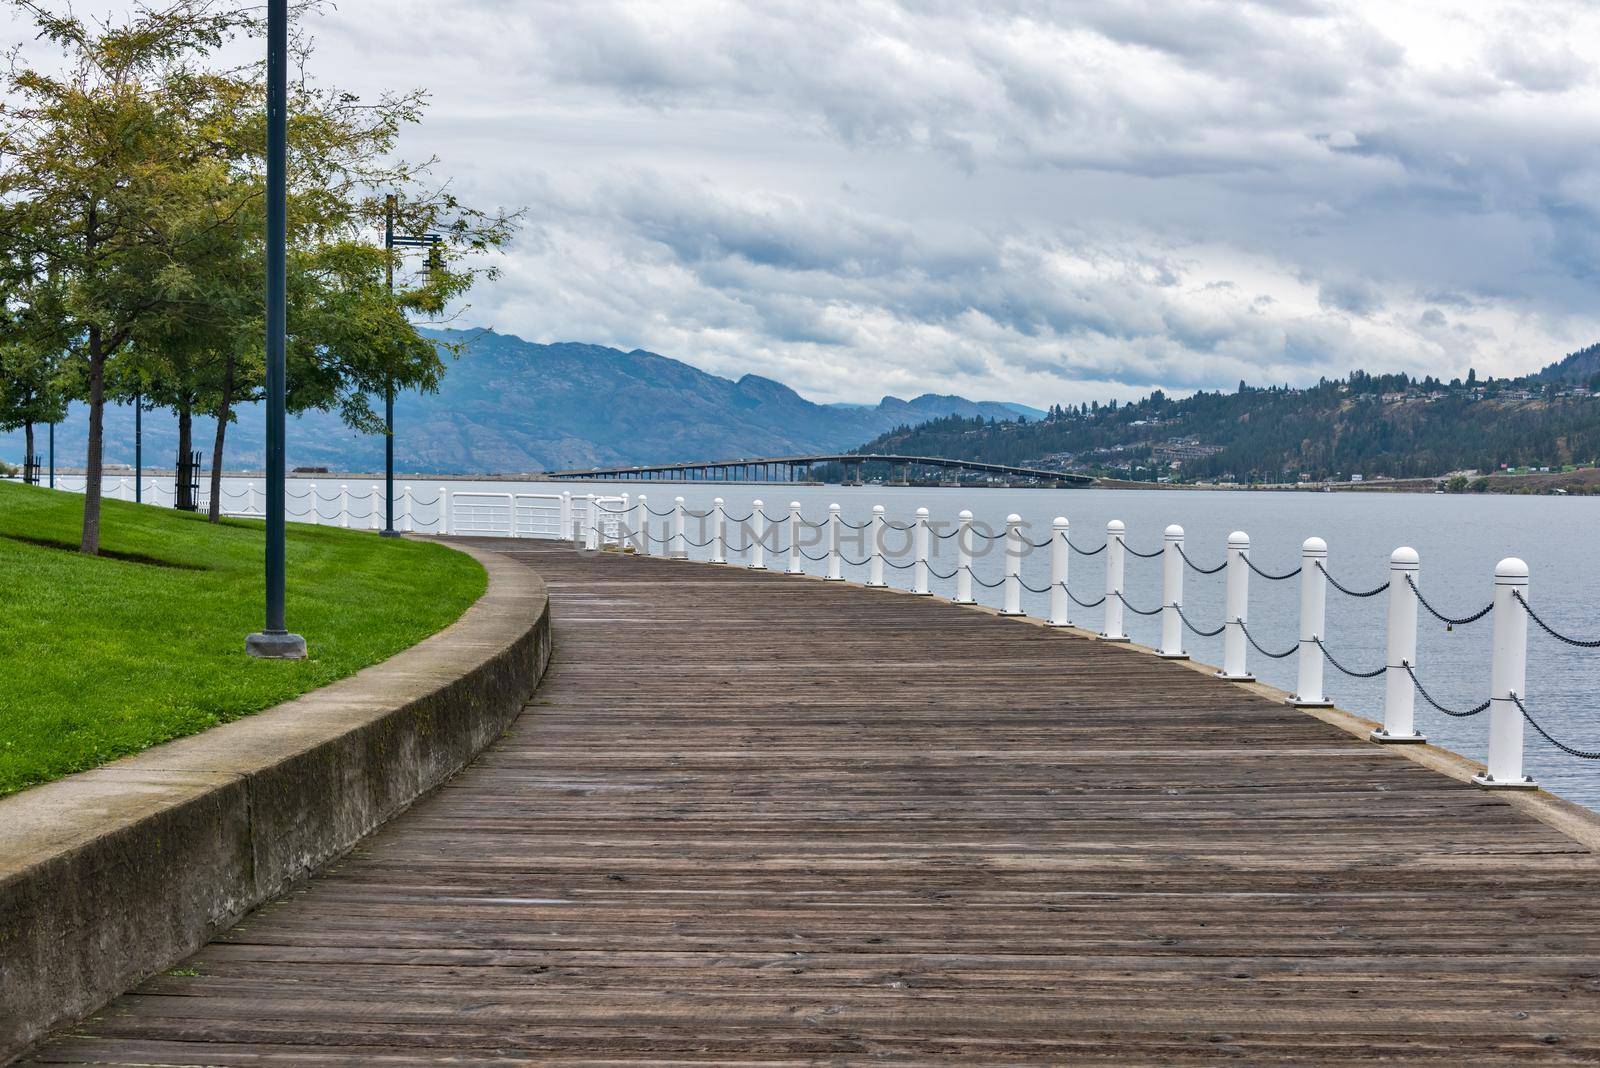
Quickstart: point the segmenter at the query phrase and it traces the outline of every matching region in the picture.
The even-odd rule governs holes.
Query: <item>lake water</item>
[[[397,480],[411,485],[416,530],[433,529],[441,484],[455,493],[647,494],[652,508],[665,511],[679,495],[690,509],[704,512],[719,495],[731,516],[742,517],[758,497],[775,517],[797,500],[806,519],[821,521],[836,501],[846,522],[867,522],[874,504],[884,504],[888,521],[909,524],[920,506],[930,509],[930,522],[951,524],[967,508],[977,523],[1001,530],[1009,512],[1023,517],[1029,539],[1042,541],[1055,515],[1069,518],[1074,543],[1090,549],[1103,543],[1108,520],[1122,520],[1132,550],[1155,552],[1168,523],[1184,526],[1188,556],[1202,567],[1222,562],[1230,530],[1250,534],[1252,561],[1272,574],[1297,567],[1301,542],[1314,534],[1329,543],[1328,571],[1344,585],[1364,591],[1387,581],[1390,551],[1407,544],[1421,554],[1419,585],[1431,603],[1452,617],[1470,614],[1490,602],[1496,561],[1518,555],[1531,566],[1529,600],[1552,626],[1580,637],[1600,637],[1600,564],[1595,551],[1600,522],[1600,498],[1283,492],[1062,490],[664,483],[533,483]],[[1600,652],[1561,646],[1530,625],[1527,686],[1529,709],[1555,736],[1582,749],[1600,749]],[[1453,709],[1473,706],[1488,696],[1490,619],[1449,631],[1423,612],[1418,635],[1418,675],[1437,700]],[[1384,663],[1386,595],[1358,600],[1328,589],[1326,646],[1342,663],[1359,671]],[[1525,766],[1547,789],[1600,809],[1600,764],[1564,755],[1528,729]],[[1251,634],[1269,650],[1288,649],[1297,639],[1299,581],[1271,582],[1251,574],[1249,614]],[[1416,725],[1435,743],[1480,760],[1484,755],[1489,715],[1451,720],[1419,700]],[[1328,665],[1325,690],[1340,707],[1381,720],[1384,680],[1347,678]],[[1213,629],[1223,618],[1223,575],[1185,574],[1185,613],[1198,627]],[[339,485],[349,486],[351,514],[368,515],[369,480],[292,479],[291,510],[306,509],[307,484],[315,481],[325,517],[337,514]],[[1154,608],[1162,603],[1161,561],[1127,556],[1125,594],[1135,606]],[[1085,602],[1104,592],[1104,557],[1072,554],[1069,587]],[[1264,681],[1291,692],[1295,687],[1296,657],[1272,661],[1250,649],[1249,668]],[[1048,548],[1031,551],[1023,560],[1022,580],[1042,589],[1051,583]],[[1155,646],[1161,620],[1125,612],[1125,630],[1137,643]],[[1196,660],[1219,665],[1223,640],[1185,633],[1186,647]],[[974,574],[990,582],[1001,579],[1003,560],[996,541],[994,551],[975,560]],[[933,569],[947,573],[955,567],[954,542],[934,540]],[[1048,616],[1048,594],[1023,591],[1022,606],[1029,615]],[[1098,630],[1104,609],[1073,606],[1073,622]],[[233,508],[261,480],[225,479]],[[975,598],[999,607],[1001,591],[974,584]],[[885,568],[888,583],[908,587],[911,572]],[[955,581],[933,578],[932,592],[953,596]],[[864,582],[866,567],[845,565],[844,577]],[[861,558],[861,546],[846,541],[845,555]],[[805,569],[820,575],[825,564],[806,560]],[[889,532],[888,546],[896,550],[904,536]],[[706,559],[710,549],[690,547],[691,557]],[[655,533],[665,535],[667,520],[656,519]],[[730,523],[730,544],[744,541]],[[691,521],[690,538],[705,540]]]

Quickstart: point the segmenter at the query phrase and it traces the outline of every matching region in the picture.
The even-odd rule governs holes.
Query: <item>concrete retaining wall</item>
[[[122,991],[189,955],[252,908],[284,892],[452,775],[503,732],[537,685],[550,656],[548,596],[537,574],[509,558],[468,549],[488,570],[488,591],[456,623],[418,645],[346,679],[247,718],[0,800],[0,1063],[5,1063],[49,1030],[85,1016]]]

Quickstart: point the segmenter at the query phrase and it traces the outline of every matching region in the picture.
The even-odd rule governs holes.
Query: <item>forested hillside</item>
[[[1438,382],[1356,372],[1347,380],[1325,380],[1307,389],[1239,387],[1234,393],[1211,392],[1176,401],[1157,391],[1136,403],[1053,408],[1045,419],[1032,422],[950,418],[891,432],[862,447],[861,451],[943,456],[1071,470],[1143,480],[1274,482],[1331,479],[1434,476],[1469,469],[1486,472],[1508,467],[1594,463],[1600,452],[1600,381],[1577,383],[1549,369],[1539,377],[1520,380]],[[1600,353],[1599,349],[1575,353],[1562,364],[1569,367]]]

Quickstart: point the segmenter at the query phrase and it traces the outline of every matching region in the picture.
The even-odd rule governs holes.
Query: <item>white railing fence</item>
[[[1249,662],[1253,654],[1275,659],[1295,658],[1297,682],[1291,703],[1301,707],[1328,707],[1323,674],[1328,665],[1349,677],[1384,680],[1382,724],[1370,738],[1386,745],[1424,742],[1415,725],[1416,697],[1441,714],[1462,719],[1489,712],[1487,769],[1477,784],[1490,789],[1531,789],[1537,785],[1522,769],[1523,724],[1531,725],[1551,744],[1571,756],[1600,759],[1554,739],[1527,712],[1525,700],[1528,623],[1531,619],[1556,640],[1583,648],[1600,648],[1600,643],[1562,635],[1538,617],[1528,600],[1528,566],[1517,558],[1502,559],[1495,570],[1492,601],[1477,612],[1452,618],[1427,602],[1419,586],[1420,560],[1416,550],[1402,545],[1390,555],[1387,581],[1369,590],[1351,589],[1329,573],[1327,542],[1314,536],[1303,541],[1299,565],[1284,573],[1270,573],[1252,562],[1250,537],[1240,530],[1227,535],[1220,562],[1208,567],[1188,556],[1182,526],[1167,526],[1153,551],[1135,549],[1121,520],[1108,523],[1103,543],[1088,549],[1072,541],[1068,519],[1056,516],[1045,538],[1033,541],[1020,517],[1011,514],[1000,531],[982,527],[964,510],[953,523],[933,523],[926,508],[918,508],[913,523],[892,523],[880,504],[863,523],[849,523],[836,503],[814,521],[804,518],[796,501],[783,513],[770,514],[758,499],[742,514],[718,497],[705,512],[692,511],[679,496],[668,509],[654,509],[643,495],[630,504],[626,496],[605,503],[603,512],[627,521],[625,532],[597,534],[591,522],[579,544],[591,549],[621,548],[640,554],[682,559],[701,549],[705,562],[766,570],[767,553],[787,560],[784,574],[806,574],[805,562],[817,564],[824,580],[843,581],[846,564],[860,571],[868,588],[892,587],[892,570],[913,594],[929,593],[929,575],[954,582],[954,602],[974,604],[973,583],[999,591],[1001,615],[1024,615],[1022,591],[1048,596],[1048,625],[1071,626],[1073,609],[1101,609],[1100,639],[1126,642],[1125,612],[1160,618],[1159,656],[1186,659],[1184,632],[1223,639],[1221,677],[1242,682],[1254,681]],[[1470,709],[1451,709],[1434,700],[1419,677],[1417,633],[1421,610],[1453,629],[1492,617],[1493,636],[1488,698]],[[1386,662],[1368,671],[1346,666],[1328,647],[1325,623],[1328,587],[1354,598],[1386,597]],[[1298,633],[1284,649],[1268,649],[1250,625],[1251,576],[1272,584],[1298,579]],[[1223,617],[1214,627],[1201,626],[1185,612],[1185,582],[1190,574],[1222,583]],[[1162,603],[1145,608],[1129,598],[1125,578],[1130,556],[1159,568]],[[1072,556],[1103,557],[1103,595],[1083,601],[1067,583]],[[1023,558],[1040,549],[1047,552],[1050,584],[1035,587],[1023,580]],[[929,543],[954,540],[955,567],[946,573],[933,568]],[[976,560],[998,555],[998,573],[992,581],[977,573]]]
[[[1110,521],[1102,544],[1086,549],[1072,540],[1068,519],[1056,516],[1043,540],[1033,541],[1019,515],[1008,516],[1003,530],[990,529],[963,509],[953,522],[934,522],[924,507],[909,524],[892,523],[879,505],[862,524],[846,521],[837,502],[814,522],[803,516],[799,502],[774,515],[757,499],[747,511],[731,511],[720,497],[705,512],[688,509],[682,496],[660,509],[646,496],[453,490],[448,484],[416,487],[404,482],[397,493],[396,526],[405,532],[566,540],[583,549],[686,559],[701,549],[711,563],[767,570],[766,553],[784,561],[783,574],[807,574],[806,562],[819,564],[825,580],[844,581],[844,565],[865,570],[868,587],[888,588],[894,572],[913,594],[930,594],[930,577],[953,582],[955,603],[974,604],[974,584],[999,592],[1001,615],[1025,615],[1021,593],[1048,594],[1048,624],[1073,627],[1074,609],[1101,609],[1100,639],[1126,642],[1125,612],[1160,618],[1159,655],[1185,659],[1184,633],[1223,638],[1221,677],[1250,682],[1250,652],[1274,659],[1297,658],[1294,705],[1327,708],[1323,671],[1328,666],[1353,679],[1384,679],[1382,722],[1370,738],[1385,745],[1423,742],[1415,723],[1417,696],[1434,711],[1460,719],[1489,712],[1487,770],[1476,779],[1485,788],[1534,788],[1523,768],[1524,723],[1561,752],[1584,759],[1600,759],[1600,752],[1577,749],[1550,736],[1525,707],[1529,620],[1547,637],[1568,646],[1596,650],[1600,641],[1566,636],[1538,615],[1528,597],[1528,566],[1518,558],[1503,558],[1495,569],[1491,602],[1474,612],[1454,618],[1436,609],[1420,591],[1420,555],[1408,546],[1393,550],[1385,583],[1361,591],[1342,584],[1329,569],[1327,543],[1316,536],[1303,541],[1299,565],[1286,573],[1270,574],[1251,561],[1251,540],[1242,530],[1228,534],[1220,563],[1206,567],[1189,556],[1182,526],[1166,526],[1158,547],[1148,553],[1134,548],[1122,521]],[[1417,629],[1422,610],[1451,629],[1491,618],[1492,638],[1487,699],[1468,709],[1450,709],[1432,697],[1419,675]],[[1327,588],[1353,598],[1386,597],[1386,660],[1374,669],[1345,665],[1326,644]],[[286,487],[289,517],[306,523],[379,530],[385,513],[381,486],[307,482]],[[1250,575],[1271,583],[1299,578],[1298,633],[1290,646],[1272,651],[1250,629]],[[1220,575],[1225,606],[1220,624],[1201,627],[1185,611],[1185,581],[1190,571],[1201,581]],[[1143,608],[1128,597],[1128,557],[1160,562],[1161,604]],[[1103,557],[1103,595],[1086,602],[1068,583],[1071,556]],[[264,482],[224,485],[223,514],[259,518],[265,503]],[[1023,579],[1023,559],[1037,550],[1048,550],[1050,584],[1036,588]],[[174,495],[170,480],[144,484],[144,503],[171,506]],[[104,492],[117,500],[134,500],[133,479],[108,475]],[[953,540],[955,566],[947,573],[933,567],[930,548]],[[999,554],[999,573],[991,581],[978,573],[977,560]],[[57,489],[83,492],[82,476],[57,476]],[[210,486],[202,484],[200,507],[205,508]]]

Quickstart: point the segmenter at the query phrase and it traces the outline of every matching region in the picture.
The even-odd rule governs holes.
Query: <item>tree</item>
[[[138,7],[124,22],[90,25],[70,14],[58,15],[31,0],[11,0],[12,5],[31,17],[40,36],[65,52],[61,71],[15,64],[7,74],[5,121],[0,130],[0,197],[29,244],[16,252],[32,268],[18,298],[31,307],[56,300],[61,314],[53,323],[35,317],[38,347],[59,342],[68,361],[80,367],[90,414],[81,552],[99,551],[104,406],[121,358],[141,328],[167,305],[166,272],[175,251],[172,218],[186,203],[185,137],[190,116],[204,111],[215,86],[193,63],[256,24],[254,13],[198,0],[174,0],[162,8]]]

